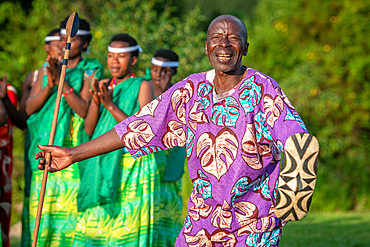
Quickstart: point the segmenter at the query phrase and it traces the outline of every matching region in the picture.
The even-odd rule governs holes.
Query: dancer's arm
[[[55,85],[53,81],[48,78],[48,82],[45,87],[42,88],[43,81],[43,77],[46,72],[43,67],[41,67],[37,79],[35,83],[32,87],[28,97],[25,103],[25,111],[28,116],[32,115],[34,113],[43,107],[47,100],[52,90]]]
[[[8,95],[6,74],[5,76],[5,73],[3,77],[3,82],[0,83],[0,97],[7,114],[7,115],[12,123],[19,128],[23,130],[26,128],[26,119],[24,115],[19,111],[18,111],[16,107],[17,103],[17,97],[16,92],[9,91],[10,94]]]
[[[98,79],[94,77],[92,80],[92,89],[89,89],[90,95],[92,96],[92,100],[90,103],[89,107],[84,123],[85,128],[85,132],[90,136],[92,135],[96,127],[99,117],[99,113],[100,105],[101,103],[98,95],[99,89],[99,84]],[[109,81],[109,79],[105,79],[101,81]]]
[[[90,102],[91,96],[89,92],[90,87],[90,83],[95,74],[96,70],[95,72],[91,74],[91,75],[84,79],[83,84],[81,91],[77,94],[73,91],[65,96],[66,101],[73,111],[74,111],[80,116],[84,118],[86,117]],[[71,88],[71,87],[68,83],[64,82],[63,90],[63,94],[64,93],[70,92]]]
[[[66,168],[72,164],[89,158],[110,152],[124,147],[124,146],[116,132],[115,129],[111,129],[111,130],[101,136],[90,141],[75,147],[71,148],[67,148],[55,146],[39,145],[38,146],[42,151],[35,155],[35,159],[39,159],[39,170],[44,168],[46,152],[51,152],[51,163],[49,167],[49,171],[52,172],[58,171]]]
[[[100,92],[98,93],[100,100],[104,107],[108,109],[109,113],[110,112],[117,122],[120,122],[129,117],[129,116],[124,113],[120,108],[113,103],[112,96],[113,91],[108,89],[106,85],[103,83],[107,83],[105,82],[101,83],[100,84]],[[144,80],[141,84],[138,94],[138,102],[139,100],[140,109],[154,99],[154,96],[153,91],[149,82],[145,81]]]

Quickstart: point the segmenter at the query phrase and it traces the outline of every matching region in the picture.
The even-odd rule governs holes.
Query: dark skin
[[[243,22],[233,16],[225,15],[219,17],[212,21],[208,29],[207,36],[207,40],[205,43],[205,51],[212,65],[215,69],[215,77],[213,82],[215,87],[216,93],[221,94],[230,90],[236,86],[244,77],[244,74],[246,70],[242,65],[242,57],[247,55],[249,43],[247,43],[247,33]]]
[[[19,128],[23,130],[26,128],[26,121],[29,115],[26,111],[26,102],[30,95],[31,91],[34,74],[34,71],[27,74],[24,81],[22,89],[22,97],[20,101],[19,112],[10,101],[6,94],[0,93],[4,97],[1,97],[2,101],[11,121]],[[55,41],[51,41],[44,45],[44,50],[48,53],[60,60],[63,56],[62,52],[60,48],[60,42],[56,40]],[[59,36],[59,34],[57,33],[52,36]],[[5,79],[5,74],[4,77]]]
[[[235,87],[242,79],[246,69],[242,65],[242,56],[247,54],[248,47],[247,38],[247,32],[243,23],[235,17],[227,15],[223,15],[212,21],[208,29],[206,45],[206,52],[212,65],[216,70],[214,81],[213,81],[216,92],[220,94],[228,91]],[[113,129],[99,137],[81,145],[73,148],[67,148],[52,146],[37,145],[42,151],[36,154],[35,158],[39,159],[39,169],[44,169],[45,159],[44,159],[46,152],[50,152],[52,157],[50,166],[48,168],[51,173],[65,168],[76,162],[95,156],[116,150],[125,147],[114,129]]]
[[[150,83],[152,84],[154,91],[154,97],[157,97],[166,91],[170,86],[171,77],[175,74],[175,70],[170,68],[171,67],[162,67],[152,64],[150,70],[151,74],[151,78]],[[157,60],[162,61],[169,61],[168,59],[160,57],[156,57]]]
[[[58,57],[52,54],[49,54],[46,60],[49,64],[47,68],[48,80],[48,84],[42,89],[42,80],[43,74],[39,73],[37,81],[31,90],[30,95],[26,102],[26,112],[29,116],[40,109],[46,102],[54,86],[59,84],[61,68]],[[94,75],[94,73],[86,79],[84,79],[82,88],[78,95],[74,92],[67,95],[65,98],[70,108],[83,118],[87,117],[86,116],[90,101],[90,92],[89,94],[90,82]],[[75,68],[82,59],[82,52],[88,46],[87,42],[83,43],[80,36],[74,36],[72,40],[70,52],[70,56],[68,60],[67,68]],[[66,35],[61,35],[60,50],[64,49],[66,44]],[[70,90],[71,87],[65,80],[62,91],[64,93]]]
[[[87,116],[84,122],[86,133],[91,136],[94,131],[99,118],[99,108],[101,104],[107,109],[117,122],[120,122],[129,117],[118,106],[114,104],[112,97],[114,89],[108,89],[110,79],[105,79],[98,82],[96,77],[94,78],[92,84],[92,89],[89,90],[93,99],[88,111]],[[116,79],[116,84],[122,83],[130,77],[132,73],[132,68],[137,62],[137,56],[132,56],[131,53],[108,53],[107,64],[110,72]],[[141,84],[138,95],[138,99],[140,107],[141,108],[154,99],[153,93],[149,83],[150,82],[144,81]],[[124,48],[130,46],[127,42],[119,41],[112,41],[109,46],[116,48]]]
[[[12,103],[7,94],[7,81],[6,74],[4,74],[3,78],[3,82],[0,82],[0,92],[1,106],[2,110],[0,114],[0,125],[4,124],[7,122],[7,118],[8,116],[10,120],[14,125],[23,130],[26,128],[26,116],[16,109],[16,108]],[[5,119],[2,118],[5,113]]]

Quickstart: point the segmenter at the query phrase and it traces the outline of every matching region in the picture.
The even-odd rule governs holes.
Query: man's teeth
[[[232,56],[230,55],[218,55],[216,56],[222,60],[225,60],[230,58]]]

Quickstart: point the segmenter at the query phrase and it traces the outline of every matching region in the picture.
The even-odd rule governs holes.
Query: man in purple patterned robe
[[[116,125],[114,129],[98,138],[74,148],[39,146],[44,151],[37,154],[36,158],[45,157],[45,151],[52,153],[52,161],[49,168],[51,172],[63,169],[75,162],[120,148],[126,147],[133,156],[137,157],[176,146],[186,147],[190,177],[193,183],[193,190],[188,203],[188,214],[175,246],[278,246],[285,222],[275,216],[274,207],[280,164],[280,154],[283,150],[286,139],[293,134],[307,132],[304,124],[278,84],[271,78],[253,69],[242,66],[242,57],[246,55],[248,50],[247,33],[244,23],[236,17],[229,15],[222,15],[213,20],[208,29],[205,50],[214,69],[203,73],[193,74],[177,83],[166,92],[143,108],[133,116]],[[39,165],[41,170],[45,162],[42,158]]]

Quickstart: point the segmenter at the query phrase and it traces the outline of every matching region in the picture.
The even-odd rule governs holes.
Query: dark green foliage
[[[59,22],[76,10],[80,18],[84,18],[90,22],[93,37],[90,47],[91,53],[88,57],[96,57],[104,64],[106,64],[107,47],[109,41],[113,35],[124,32],[128,33],[135,38],[144,51],[139,57],[139,62],[133,71],[138,75],[144,75],[146,67],[150,67],[150,59],[156,50],[162,48],[173,49],[179,56],[181,63],[174,81],[180,80],[192,73],[204,70],[210,66],[204,52],[204,41],[206,37],[205,31],[200,30],[199,26],[205,18],[200,12],[200,8],[196,7],[187,13],[182,20],[175,16],[175,7],[163,0],[152,0],[140,1],[136,0],[126,1],[114,0],[110,1],[98,0],[85,1],[79,0],[73,1],[51,0],[34,0],[28,15],[18,2],[4,2],[0,4],[0,63],[0,78],[4,73],[8,73],[8,81],[16,87],[20,93],[24,78],[27,73],[40,67],[46,58],[46,54],[43,50],[44,38],[50,30],[59,26]],[[106,70],[107,77],[110,71]]]
[[[299,1],[279,0],[261,0],[258,5],[252,23],[249,24],[250,52],[245,59],[246,64],[271,76],[279,83],[305,122],[308,130],[319,139],[321,149],[318,180],[311,209],[332,210],[364,209],[370,207],[370,167],[368,163],[370,146],[369,142],[370,138],[370,61],[369,57],[370,45],[368,38],[370,31],[370,5],[365,1],[335,1],[305,0]]]

